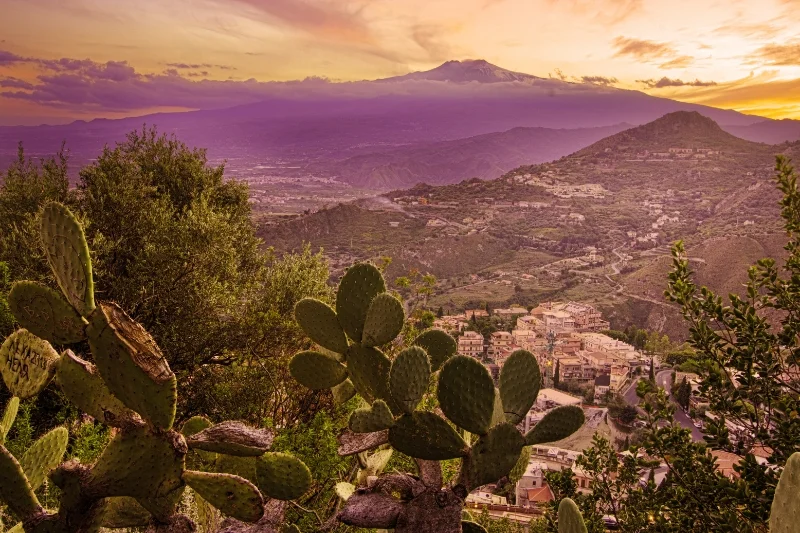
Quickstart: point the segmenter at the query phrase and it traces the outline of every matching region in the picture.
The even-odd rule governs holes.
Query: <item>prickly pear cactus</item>
[[[770,533],[800,533],[800,501],[798,497],[800,493],[800,451],[790,457],[785,466],[776,489],[771,509],[769,524]]]
[[[569,498],[563,498],[559,505],[558,512],[558,533],[587,533],[587,528],[579,509],[573,500]]]
[[[292,376],[311,389],[331,388],[337,403],[358,394],[366,404],[352,413],[348,431],[340,436],[340,455],[356,455],[365,469],[364,453],[377,448],[374,458],[388,446],[417,460],[418,475],[391,474],[358,476],[356,485],[344,482],[337,485],[337,493],[346,501],[337,519],[346,524],[366,528],[393,529],[398,533],[461,533],[463,502],[469,491],[506,476],[516,464],[525,445],[555,441],[569,436],[585,422],[581,408],[555,409],[525,435],[516,428],[536,401],[542,375],[533,354],[521,350],[511,354],[501,373],[498,389],[486,368],[473,358],[456,356],[456,343],[447,333],[434,329],[418,335],[411,347],[401,351],[393,361],[379,348],[393,342],[403,327],[402,304],[385,291],[385,283],[378,269],[368,264],[357,264],[347,271],[340,284],[334,309],[313,299],[300,302],[295,309],[296,320],[309,338],[321,348],[297,353],[290,365]],[[418,409],[434,375],[437,382],[436,396],[443,415]],[[461,459],[461,471],[456,481],[445,487],[439,460]],[[472,522],[466,521],[463,530],[478,531]]]
[[[258,531],[274,531],[275,517],[265,515],[284,508],[271,502],[301,497],[311,485],[311,476],[304,463],[289,455],[268,453],[274,437],[272,430],[256,429],[239,422],[214,423],[199,417],[187,421],[181,434],[173,429],[177,396],[176,378],[152,337],[115,303],[95,302],[90,256],[83,230],[71,212],[61,204],[50,204],[43,211],[41,233],[47,258],[62,294],[32,281],[15,283],[9,296],[10,307],[23,328],[8,337],[0,349],[0,373],[13,396],[0,419],[0,498],[21,521],[11,530],[29,533],[97,532],[101,527],[120,528],[150,526],[149,531],[196,531],[190,519],[178,513],[177,506],[186,487],[233,520],[266,525]],[[74,460],[62,463],[68,440],[68,431],[61,426],[45,434],[17,459],[2,445],[16,415],[20,400],[37,395],[55,379],[67,399],[91,416],[115,428],[114,436],[94,464],[85,466]],[[191,449],[202,460],[217,465],[234,464],[252,472],[251,479],[229,472],[204,472],[186,469],[186,457]],[[44,510],[34,493],[47,477],[62,491],[59,510]],[[96,366],[67,350],[59,355],[49,343],[70,344],[88,340]],[[224,531],[246,531],[229,524]]]

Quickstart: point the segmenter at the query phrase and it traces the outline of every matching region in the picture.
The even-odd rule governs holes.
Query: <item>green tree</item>
[[[560,360],[556,360],[555,368],[553,378],[553,386],[557,388],[560,382]]]
[[[691,396],[691,387],[687,381],[685,376],[681,381],[678,387],[675,395],[675,399],[678,404],[685,409],[688,409],[689,403]]]
[[[11,285],[10,271],[6,263],[0,261],[0,342],[8,335],[13,332],[15,320],[8,306],[7,295]]]

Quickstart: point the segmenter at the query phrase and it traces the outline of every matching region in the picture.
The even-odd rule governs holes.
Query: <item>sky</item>
[[[450,59],[484,59],[506,69],[570,81],[639,90],[649,94],[776,118],[800,118],[800,0],[137,0],[0,0],[0,125],[64,123],[77,119],[134,117],[152,112],[224,107],[254,101],[290,80],[347,82],[388,77],[433,68]]]

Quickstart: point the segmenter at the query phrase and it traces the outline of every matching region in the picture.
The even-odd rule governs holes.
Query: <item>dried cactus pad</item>
[[[363,398],[369,402],[379,398],[389,400],[389,386],[388,382],[391,365],[390,359],[380,351],[375,348],[365,347],[356,343],[348,349],[347,358],[347,367],[350,378],[356,390]]]
[[[377,400],[368,408],[360,408],[355,410],[351,415],[349,421],[349,428],[355,433],[371,433],[388,429],[395,423],[391,412],[385,401]]]
[[[454,338],[442,330],[433,329],[424,332],[417,337],[413,344],[422,348],[427,352],[430,360],[431,370],[434,372],[438,371],[445,362],[457,352],[457,344]]]
[[[24,400],[40,393],[50,382],[54,374],[58,355],[49,343],[24,329],[19,329],[7,338],[0,348],[0,371],[4,382],[14,396]]]
[[[438,399],[442,410],[449,420],[469,432],[481,435],[486,434],[491,426],[495,397],[495,390],[494,383],[487,369],[479,362],[473,358],[464,356],[456,356],[449,359],[443,366],[439,376]]]
[[[800,495],[800,452],[796,452],[790,457],[785,466],[776,489],[771,508],[769,523],[769,533],[797,533],[800,529],[800,505],[798,505],[798,495]]]
[[[298,324],[310,339],[324,348],[339,353],[343,353],[347,350],[348,344],[346,336],[333,309],[323,302],[310,298],[306,298],[299,301],[295,307],[295,318]]]
[[[247,522],[257,522],[263,515],[263,497],[255,486],[244,478],[229,474],[186,471],[183,475],[183,479],[186,483],[190,487],[204,499],[223,513],[236,519]]]
[[[407,414],[413,413],[416,407],[420,402],[429,385],[431,370],[428,355],[421,347],[412,347],[402,351],[392,363],[389,381],[391,394],[394,401]]]
[[[558,533],[587,533],[587,529],[579,509],[573,500],[569,498],[563,498],[559,505],[558,512]]]
[[[336,311],[339,321],[345,332],[355,342],[362,341],[364,326],[370,305],[376,296],[386,291],[385,282],[380,272],[375,266],[365,263],[360,263],[352,266],[344,275],[337,290]]]
[[[502,423],[492,428],[488,434],[480,438],[471,450],[468,464],[467,477],[472,488],[495,482],[507,475],[515,465],[525,444],[524,439],[517,429],[509,423]]]
[[[377,295],[372,301],[366,317],[363,332],[362,343],[366,346],[380,346],[393,340],[401,332],[405,319],[405,314],[402,303],[398,299],[387,293]]]
[[[110,425],[118,425],[124,421],[136,417],[135,413],[127,408],[121,401],[112,394],[94,366],[74,355],[72,351],[66,350],[59,359],[56,372],[56,379],[68,400],[80,409],[95,418]]]
[[[57,427],[38,439],[27,449],[19,460],[30,487],[35,492],[44,481],[48,473],[56,467],[61,461],[67,448],[69,435],[66,427]]]
[[[503,406],[508,422],[515,424],[519,423],[525,417],[535,401],[539,391],[541,382],[540,369],[535,357],[530,352],[523,350],[516,350],[504,363],[500,376],[499,388]]]
[[[526,445],[534,445],[543,443],[554,442],[565,438],[569,436],[579,429],[585,423],[585,418],[582,408],[575,406],[564,406],[552,410],[532,429],[525,435]]]
[[[61,289],[69,302],[82,316],[88,317],[95,308],[93,280],[91,261],[88,247],[82,227],[73,214],[64,205],[53,202],[44,207],[41,222],[41,237],[49,264]]]
[[[16,418],[18,412],[20,401],[18,397],[14,396],[9,401],[4,409],[2,419],[0,419],[0,444],[3,444]]]
[[[457,432],[442,418],[432,412],[416,412],[410,415],[405,415],[398,419],[389,431],[389,440],[393,448],[411,457],[429,460],[440,460],[453,459],[465,456],[468,452],[468,446]]]
[[[202,450],[236,456],[260,456],[270,448],[275,435],[271,429],[261,428],[253,428],[239,421],[226,421],[203,430],[187,439],[188,446],[192,449]]]
[[[4,447],[0,445],[0,500],[7,504],[11,510],[23,519],[37,512],[41,508],[37,499],[30,487],[21,466],[14,456]]]
[[[304,351],[295,355],[290,362],[289,367],[290,372],[297,381],[306,387],[314,390],[318,390],[331,388],[343,382],[347,377],[347,369],[332,357],[316,351]]]
[[[266,453],[256,460],[256,471],[258,488],[267,496],[280,500],[288,500],[297,499],[307,492],[311,485],[312,480],[310,471],[304,463],[291,455],[280,453]]]
[[[44,285],[30,281],[21,281],[14,284],[8,296],[8,303],[15,318],[23,328],[48,341],[59,344],[71,344],[85,340],[86,336],[85,330],[86,322],[76,310],[68,303],[64,299],[61,294]]]
[[[111,392],[129,408],[135,411],[155,426],[164,429],[171,429],[174,420],[177,400],[176,378],[159,348],[148,332],[132,319],[116,304],[102,303],[91,316],[87,330],[90,346],[95,359],[98,371]]]

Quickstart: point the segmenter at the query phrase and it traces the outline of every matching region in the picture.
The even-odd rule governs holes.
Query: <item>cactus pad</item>
[[[86,322],[76,310],[57,292],[44,285],[29,281],[21,281],[14,284],[8,296],[8,302],[14,316],[21,325],[33,334],[55,344],[71,344],[85,340],[86,336],[85,330]]]
[[[331,391],[333,395],[334,402],[338,405],[344,404],[356,395],[356,391],[351,380],[347,379],[336,386],[332,387]]]
[[[16,418],[20,402],[19,397],[13,396],[9,401],[4,410],[2,419],[0,419],[0,446],[4,443],[7,436]]]
[[[253,428],[239,421],[227,421],[212,426],[191,436],[187,440],[188,448],[236,456],[259,456],[269,449],[274,439],[274,434],[272,430],[264,428]]]
[[[110,391],[128,407],[160,429],[171,429],[174,420],[177,398],[176,378],[159,348],[148,332],[132,319],[116,304],[101,303],[99,307],[92,313],[87,331],[90,345],[99,372]]]
[[[416,412],[410,415],[405,415],[398,419],[389,431],[389,440],[393,448],[411,457],[429,460],[443,460],[464,457],[468,452],[468,446],[457,432],[442,418],[432,412]]]
[[[24,453],[19,460],[20,464],[32,490],[36,491],[44,481],[48,473],[56,467],[61,461],[67,448],[69,435],[66,427],[57,427],[46,434],[33,443]]]
[[[296,305],[294,312],[297,323],[311,340],[322,347],[337,353],[343,353],[347,350],[348,344],[346,336],[333,309],[323,302],[310,298],[301,299]]]
[[[133,498],[127,497],[106,498],[102,511],[102,516],[100,522],[104,528],[117,529],[148,526],[152,517],[151,514]]]
[[[0,372],[5,383],[13,395],[23,400],[39,394],[50,382],[55,372],[55,368],[58,357],[57,353],[48,342],[21,328],[9,336],[0,348]]]
[[[23,519],[35,513],[41,508],[37,499],[30,487],[21,466],[14,456],[4,447],[0,445],[0,499],[15,513]]]
[[[431,370],[434,372],[438,371],[445,362],[457,352],[457,344],[454,338],[445,332],[441,330],[432,329],[424,332],[415,339],[413,344],[422,348],[427,352],[430,360]]]
[[[217,454],[214,464],[214,470],[218,472],[232,474],[246,479],[255,484],[257,483],[256,468],[256,457],[246,457],[232,456],[221,454]]]
[[[462,529],[462,533],[487,533],[486,529],[478,523],[471,521],[465,521],[467,520],[461,522]]]
[[[111,393],[94,366],[74,355],[70,350],[66,350],[61,356],[57,365],[56,378],[63,392],[69,401],[85,412],[97,419],[110,425],[118,425],[123,421],[138,417]]]
[[[769,521],[769,533],[797,533],[800,529],[800,505],[798,505],[798,496],[800,492],[800,452],[796,452],[790,457],[785,466],[774,494]]]
[[[187,448],[184,439],[179,433],[171,432],[162,436],[145,426],[124,428],[111,440],[92,468],[88,483],[89,489],[102,490],[106,496],[129,496],[137,498],[143,506],[156,516],[166,514],[168,510],[160,507],[164,503],[155,501],[161,499],[170,500],[182,487],[181,475],[184,469],[184,461]]]
[[[558,509],[558,533],[587,533],[587,529],[579,509],[573,500],[569,498],[565,498],[561,500]]]
[[[363,336],[364,326],[372,300],[378,295],[386,291],[385,282],[380,272],[375,266],[365,263],[359,263],[349,268],[343,277],[337,290],[336,311],[339,322],[348,336],[355,342],[360,342]]]
[[[391,412],[385,401],[377,400],[368,408],[360,408],[355,410],[351,415],[349,421],[349,428],[355,433],[371,433],[388,429],[395,423]]]
[[[495,390],[494,383],[487,369],[479,362],[473,358],[464,356],[456,356],[449,359],[443,366],[439,376],[438,399],[442,410],[447,417],[458,426],[472,433],[481,435],[486,434],[491,425],[495,396]]]
[[[421,347],[412,347],[402,351],[392,363],[389,380],[391,396],[396,404],[407,414],[413,413],[416,407],[420,402],[429,385],[431,370],[428,355]]]
[[[302,461],[290,455],[282,453],[266,453],[256,460],[257,485],[266,496],[280,500],[289,500],[298,498],[308,491],[312,480],[310,471]]]
[[[213,423],[205,417],[201,416],[195,416],[185,421],[181,428],[181,433],[186,439],[214,425]]]
[[[318,390],[331,388],[343,382],[347,377],[347,369],[332,357],[316,351],[304,351],[295,355],[290,362],[289,367],[292,376],[299,382],[306,387],[314,390]]]
[[[546,414],[540,422],[525,435],[526,445],[533,445],[558,441],[569,436],[579,429],[585,423],[585,418],[582,408],[575,406],[564,406],[554,409]]]
[[[357,392],[368,402],[378,398],[388,400],[388,382],[391,363],[388,357],[375,348],[366,347],[356,344],[348,348],[347,359],[347,367],[350,378]]]
[[[514,426],[505,422],[494,427],[484,436],[480,438],[472,448],[466,464],[469,487],[473,488],[497,481],[508,474],[515,465],[525,444],[524,438]]]
[[[525,417],[535,401],[541,384],[541,376],[539,366],[535,357],[530,352],[523,350],[517,350],[511,354],[504,364],[500,375],[499,388],[506,419],[512,424],[518,424]]]
[[[366,346],[380,346],[393,340],[402,330],[405,319],[405,315],[402,303],[398,299],[387,293],[377,295],[372,301],[366,317],[363,332],[362,343]]]
[[[263,515],[264,511],[263,507],[264,501],[259,491],[252,483],[241,477],[229,474],[186,471],[183,475],[183,479],[186,483],[190,487],[205,500],[225,514],[239,520],[247,522],[257,522]]]
[[[61,289],[69,302],[82,316],[88,317],[95,308],[92,269],[89,251],[82,227],[70,210],[61,204],[53,202],[44,207],[41,220],[41,238],[49,264]]]

